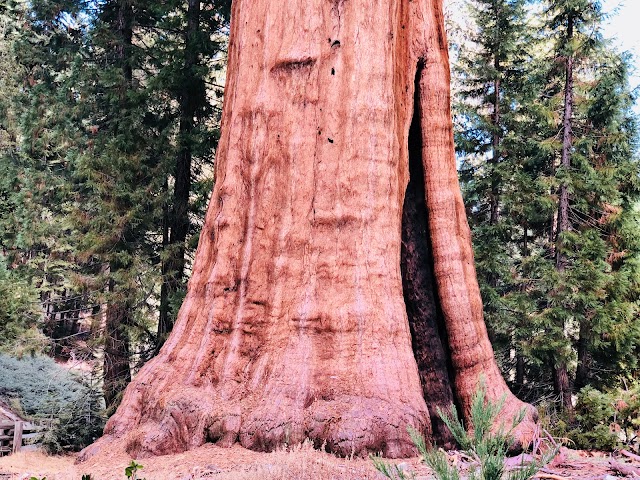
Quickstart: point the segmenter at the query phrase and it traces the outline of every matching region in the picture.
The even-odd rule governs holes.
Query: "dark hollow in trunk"
[[[424,397],[429,410],[434,440],[440,445],[453,446],[453,439],[448,429],[437,413],[437,409],[448,410],[453,403],[452,383],[451,379],[452,371],[443,315],[439,304],[435,277],[433,271],[433,259],[428,230],[428,214],[425,202],[424,171],[422,163],[421,118],[419,110],[419,84],[416,80],[416,93],[414,101],[414,114],[409,132],[408,142],[409,158],[409,181],[405,195],[402,218],[401,268],[404,299],[412,338],[412,346],[417,363]],[[415,78],[419,79],[421,66]]]

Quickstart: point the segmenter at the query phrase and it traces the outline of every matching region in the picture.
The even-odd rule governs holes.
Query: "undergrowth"
[[[40,356],[17,359],[0,353],[0,399],[4,401],[16,411],[31,421],[44,423],[49,426],[42,443],[50,453],[79,450],[91,443],[102,434],[104,424],[103,403],[100,390],[96,382],[71,372],[57,365],[51,358]]]
[[[545,411],[542,407],[542,419],[555,438],[561,438],[572,447],[577,449],[611,451],[624,448],[640,454],[640,383],[636,382],[623,383],[621,387],[604,390],[599,390],[589,386],[582,389],[578,394],[575,412],[575,419],[571,420],[550,408]]]
[[[503,423],[495,431],[494,426],[506,397],[495,403],[486,400],[486,386],[482,382],[472,399],[471,414],[472,429],[468,432],[453,405],[447,413],[438,408],[438,414],[451,432],[454,438],[464,453],[473,460],[469,467],[468,480],[529,480],[547,463],[555,456],[556,451],[548,452],[538,461],[534,460],[526,464],[524,463],[508,471],[505,462],[509,448],[513,443],[513,431],[523,421],[525,414],[524,410],[514,419],[508,430]],[[424,462],[434,473],[438,480],[459,480],[463,471],[457,467],[450,464],[447,455],[444,451],[427,446],[423,437],[415,430],[409,427],[409,434]],[[387,478],[394,480],[410,480],[414,478],[412,474],[401,469],[396,465],[391,464],[376,456],[372,456],[374,467]]]

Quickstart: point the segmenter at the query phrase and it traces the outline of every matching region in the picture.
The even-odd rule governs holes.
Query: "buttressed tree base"
[[[503,420],[528,407],[528,416],[518,432],[524,436],[533,423],[535,412],[510,393],[497,367],[485,328],[468,226],[457,177],[450,112],[449,64],[441,0],[234,0],[222,134],[217,155],[216,182],[199,245],[187,295],[171,335],[158,356],[145,365],[127,389],[117,413],[108,421],[104,436],[82,453],[84,459],[117,441],[135,457],[181,452],[208,442],[265,450],[309,439],[340,455],[380,452],[392,457],[415,453],[406,428],[410,425],[431,439],[448,440],[434,410],[454,402],[466,418],[479,379],[484,376],[490,400],[506,396]]]

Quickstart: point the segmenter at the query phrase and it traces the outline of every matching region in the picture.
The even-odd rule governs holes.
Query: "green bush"
[[[576,426],[568,431],[566,435],[568,439],[575,443],[576,448],[591,450],[611,450],[624,447],[639,452],[640,432],[640,383],[635,383],[629,386],[601,391],[591,387],[585,387],[579,392],[576,407]]]
[[[541,423],[555,437],[560,439],[576,449],[610,451],[621,448],[626,448],[640,453],[640,384],[636,381],[622,387],[599,390],[590,386],[585,387],[578,393],[575,418],[570,419],[550,406],[546,410],[542,404],[538,409],[541,414]]]
[[[56,453],[66,450],[79,450],[100,436],[104,425],[104,419],[102,415],[102,399],[99,391],[88,378],[83,378],[59,366],[49,357],[31,357],[19,359],[0,354],[0,397],[30,419],[47,421],[52,427],[48,430],[43,443],[51,452]]]

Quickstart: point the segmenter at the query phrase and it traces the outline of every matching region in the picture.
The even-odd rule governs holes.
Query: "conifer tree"
[[[171,198],[166,201],[163,216],[163,242],[162,280],[157,338],[157,348],[161,347],[172,328],[177,309],[183,298],[185,286],[185,267],[188,261],[188,239],[195,231],[190,219],[194,215],[193,208],[198,208],[190,197],[201,190],[197,183],[203,169],[209,169],[213,159],[212,155],[217,141],[216,123],[211,123],[211,118],[216,116],[213,103],[222,93],[220,86],[215,84],[216,72],[220,70],[220,54],[224,51],[225,29],[228,24],[230,12],[230,0],[207,5],[200,0],[188,0],[185,5],[178,1],[174,7],[178,15],[170,16],[161,22],[161,28],[168,32],[174,32],[167,42],[159,42],[160,60],[155,62],[161,84],[179,108],[169,113],[177,129],[175,151],[167,172],[167,186],[172,185]],[[208,200],[208,190],[211,185],[207,182],[204,203]],[[212,82],[215,94],[213,99],[210,95]]]
[[[537,36],[532,38],[524,28],[514,34],[515,41],[534,46],[515,80],[510,83],[503,78],[500,85],[510,97],[501,108],[500,142],[496,142],[494,105],[479,94],[496,89],[489,76],[473,75],[483,66],[491,72],[485,49],[477,47],[495,41],[485,2],[476,2],[477,40],[462,50],[462,68],[455,72],[472,101],[457,105],[458,149],[462,157],[461,176],[465,190],[465,199],[474,231],[474,243],[485,308],[497,354],[504,373],[523,397],[536,398],[547,386],[555,392],[565,411],[571,415],[571,395],[584,385],[612,385],[616,377],[606,374],[634,364],[639,343],[638,322],[634,320],[637,294],[637,238],[638,226],[634,205],[638,198],[637,181],[636,128],[630,107],[634,102],[627,83],[628,58],[611,51],[599,34],[602,17],[597,2],[548,2],[543,16],[535,9],[523,12],[520,22],[536,33],[534,15],[545,20]],[[490,214],[495,184],[500,185],[498,216]],[[500,169],[496,172],[493,150],[500,143]],[[475,78],[485,78],[475,91],[471,87]]]
[[[54,10],[48,10],[39,2],[26,3],[12,2],[6,6],[7,17],[18,26],[11,33],[11,40],[3,50],[4,56],[13,65],[3,70],[4,86],[14,85],[13,92],[3,97],[3,122],[7,135],[2,147],[3,170],[8,173],[3,178],[3,207],[6,211],[0,236],[5,256],[13,272],[21,276],[39,294],[44,322],[39,327],[51,336],[52,354],[62,353],[66,337],[76,328],[83,296],[69,281],[65,271],[72,271],[74,262],[68,238],[69,228],[64,218],[69,199],[68,147],[73,143],[74,128],[70,128],[72,122],[66,94],[67,73],[78,51],[79,44],[71,16],[65,17]],[[31,305],[32,317],[38,318],[35,305]]]
[[[615,221],[626,221],[631,211],[625,199],[637,197],[636,181],[620,183],[622,171],[631,174],[631,179],[637,179],[637,164],[634,158],[635,127],[630,117],[625,59],[609,53],[600,33],[600,26],[603,20],[599,2],[588,0],[567,0],[548,4],[548,27],[554,38],[547,98],[561,97],[561,140],[552,159],[552,167],[557,187],[557,212],[551,237],[555,271],[549,280],[548,303],[543,314],[559,341],[565,337],[565,346],[549,351],[555,391],[559,396],[564,409],[571,417],[573,413],[571,396],[576,386],[581,387],[587,383],[592,348],[613,333],[613,322],[628,323],[626,308],[631,308],[630,297],[618,295],[618,306],[625,306],[607,321],[606,316],[612,298],[607,286],[620,280],[611,263],[612,255],[617,257],[621,265],[636,256],[635,247],[627,242],[621,250]],[[638,342],[632,328],[630,335],[633,344]],[[593,333],[602,335],[602,339],[594,342]],[[575,362],[578,366],[577,372],[569,366]]]
[[[494,346],[499,357],[512,346],[512,325],[518,321],[519,312],[517,306],[510,304],[508,295],[517,288],[515,279],[511,278],[515,250],[524,233],[516,231],[522,222],[513,197],[525,188],[535,188],[536,181],[530,182],[522,151],[525,147],[523,133],[527,127],[524,121],[532,94],[526,80],[531,76],[530,27],[524,0],[480,0],[469,4],[471,17],[475,23],[475,28],[467,42],[463,42],[456,73],[461,86],[456,105],[457,131],[456,142],[458,153],[462,160],[461,173],[468,213],[474,233],[476,262],[485,306],[485,313]]]
[[[39,216],[47,215],[47,235],[37,234],[46,249],[27,241],[49,270],[35,274],[47,320],[42,327],[47,335],[54,337],[55,355],[61,354],[62,339],[76,333],[79,318],[90,320],[104,347],[104,394],[110,408],[118,403],[119,393],[130,380],[131,368],[137,368],[159,348],[171,324],[170,299],[182,288],[185,266],[195,246],[188,242],[202,223],[204,196],[208,198],[211,185],[208,167],[215,144],[218,113],[212,108],[223,92],[218,85],[213,95],[209,82],[215,82],[215,71],[219,71],[229,13],[229,2],[210,4],[174,2],[167,3],[112,1],[90,6],[73,0],[37,0],[25,6],[25,31],[19,35],[19,67],[24,70],[24,88],[12,101],[17,113],[16,142],[24,141],[20,156],[9,160],[13,169],[30,169],[23,177],[29,183],[17,191],[37,197],[26,210],[29,216],[15,231],[34,232],[26,226]],[[160,334],[154,331],[160,304]],[[3,230],[3,244],[11,237]]]

